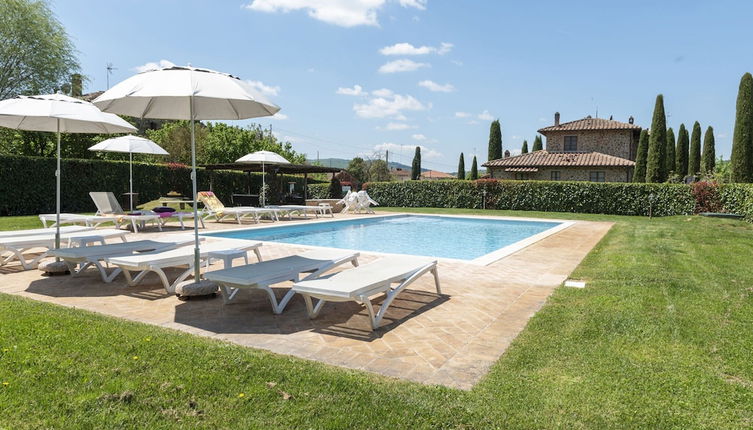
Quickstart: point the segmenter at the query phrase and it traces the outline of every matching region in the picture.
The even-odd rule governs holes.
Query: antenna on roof
[[[107,87],[108,91],[110,87],[110,83],[109,79],[111,74],[112,74],[113,70],[117,70],[117,68],[113,67],[113,64],[109,62],[107,64],[106,62],[106,67]]]

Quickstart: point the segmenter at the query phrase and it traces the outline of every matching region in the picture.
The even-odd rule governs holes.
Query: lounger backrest
[[[197,193],[198,196],[198,200],[202,202],[206,208],[215,213],[221,213],[226,208],[221,201],[215,196],[213,192],[209,191],[202,191]]]
[[[94,202],[98,210],[98,214],[110,214],[121,215],[125,214],[122,208],[112,192],[89,192],[90,196]]]

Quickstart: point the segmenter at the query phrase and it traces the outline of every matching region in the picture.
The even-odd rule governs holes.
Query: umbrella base
[[[65,262],[61,261],[47,261],[49,262],[42,263],[38,266],[39,270],[43,272],[49,276],[58,276],[70,274],[69,267]]]
[[[201,280],[197,282],[193,280],[189,281],[184,281],[177,285],[175,292],[179,299],[183,300],[187,300],[191,298],[208,297],[216,295],[218,288],[216,283],[206,280]]]

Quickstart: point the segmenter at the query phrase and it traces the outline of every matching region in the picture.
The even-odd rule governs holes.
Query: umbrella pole
[[[262,161],[262,183],[263,181],[262,188],[260,194],[260,204],[261,208],[266,206],[266,201],[265,172],[265,168],[264,161]]]
[[[200,254],[198,228],[197,192],[196,159],[195,129],[194,118],[194,98],[190,96],[190,107],[191,127],[190,125],[191,141],[192,173],[191,172],[193,193],[192,196],[193,204],[194,226],[194,282],[200,282]]]
[[[132,166],[132,152],[129,152],[129,185],[130,207],[130,211],[133,212],[133,187]]]
[[[59,117],[57,120],[57,144],[56,153],[57,157],[55,174],[56,178],[56,222],[55,245],[55,249],[60,249],[60,223],[61,201],[61,145],[60,122]]]

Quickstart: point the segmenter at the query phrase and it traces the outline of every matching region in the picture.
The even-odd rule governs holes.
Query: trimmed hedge
[[[55,211],[55,168],[56,160],[52,158],[0,155],[0,216],[50,213]],[[84,159],[66,159],[61,161],[61,203],[63,212],[95,212],[96,208],[88,194],[91,191],[113,191],[117,196],[128,191],[128,162]],[[191,195],[190,168],[179,167],[173,168],[165,165],[134,162],[133,167],[134,191],[139,193],[139,201],[143,203],[156,199],[174,190],[186,195]],[[247,188],[258,189],[261,185],[261,175],[230,171],[207,171],[199,168],[197,172],[199,190],[207,190],[211,187],[221,200],[229,205],[231,194],[235,192],[246,192]],[[283,179],[286,190],[287,182],[294,181],[302,188],[303,178],[286,175]]]
[[[309,184],[308,189],[307,197],[311,199],[329,199],[329,184]]]
[[[719,196],[725,212],[743,215],[748,222],[753,222],[753,184],[724,184],[719,186]]]
[[[481,180],[476,181],[445,180],[441,181],[413,181],[368,183],[366,187],[371,197],[383,206],[410,207],[483,208],[483,193],[486,189],[486,209],[496,209],[613,214],[648,216],[651,196],[653,195],[653,216],[663,216],[693,213],[695,202],[689,186],[681,184],[595,183],[591,182],[515,181]]]

